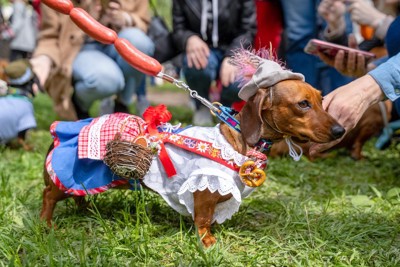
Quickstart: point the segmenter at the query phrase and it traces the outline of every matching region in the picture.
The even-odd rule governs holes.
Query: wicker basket
[[[113,173],[117,175],[122,178],[129,179],[141,179],[145,176],[149,169],[153,158],[153,154],[150,148],[141,143],[135,143],[127,141],[121,140],[121,134],[117,133],[112,141],[108,142],[106,146],[106,153],[103,160],[107,166],[109,166]]]

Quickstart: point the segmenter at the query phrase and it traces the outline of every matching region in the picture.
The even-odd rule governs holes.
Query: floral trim
[[[215,146],[215,143],[213,143],[182,135],[176,134],[164,133],[159,133],[159,137],[163,142],[172,144],[179,147],[191,152],[195,153],[199,155],[213,160],[235,171],[239,170],[241,165],[249,158],[238,153],[232,148],[233,152],[229,156],[223,155],[224,150]]]

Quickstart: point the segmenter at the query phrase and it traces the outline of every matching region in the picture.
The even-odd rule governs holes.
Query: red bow
[[[157,128],[160,124],[165,123],[171,120],[172,116],[165,105],[159,105],[155,107],[151,106],[147,108],[143,114],[143,119],[148,123],[149,127],[149,132],[155,130],[158,134]]]
[[[155,107],[151,106],[144,111],[143,115],[143,119],[147,122],[148,126],[148,131],[150,135],[157,136],[158,134],[157,126],[158,126],[171,120],[172,116],[165,105],[159,105]],[[168,177],[172,177],[172,176],[176,175],[176,171],[171,160],[168,155],[163,142],[159,145],[161,146],[159,158],[166,172]]]

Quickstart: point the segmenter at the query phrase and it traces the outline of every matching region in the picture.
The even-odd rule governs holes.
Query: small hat
[[[284,67],[276,58],[272,50],[273,49],[261,49],[257,51],[250,51],[242,48],[235,51],[233,56],[230,62],[238,68],[237,79],[241,88],[238,95],[241,99],[247,101],[251,96],[255,95],[258,89],[270,87],[283,80],[300,80],[304,81],[304,76],[301,74],[292,72]]]
[[[304,76],[299,73],[294,73],[287,69],[283,69],[281,65],[271,60],[262,59],[256,71],[253,75],[251,79],[242,87],[238,94],[241,99],[247,101],[252,96],[256,93],[259,88],[267,88],[272,86],[283,80],[300,80],[304,81]]]
[[[11,62],[8,66],[7,65],[4,69],[5,74],[7,75],[9,84],[12,85],[22,85],[33,79],[34,75],[30,64],[28,60],[22,59]]]

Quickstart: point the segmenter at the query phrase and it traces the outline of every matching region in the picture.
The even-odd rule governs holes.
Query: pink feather
[[[235,50],[233,55],[230,60],[230,63],[236,66],[238,70],[236,76],[236,81],[239,82],[239,87],[241,87],[245,84],[251,80],[259,65],[264,60],[270,60],[276,62],[281,65],[282,68],[285,69],[283,62],[279,61],[271,47],[270,49],[263,48],[259,50],[250,50],[242,48],[238,48],[240,49]]]

